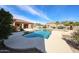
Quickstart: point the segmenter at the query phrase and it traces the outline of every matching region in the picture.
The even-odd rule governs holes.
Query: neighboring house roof
[[[58,24],[58,26],[64,26],[64,24]]]
[[[47,23],[46,25],[52,26],[56,27],[56,24],[51,22],[52,23]]]
[[[14,19],[13,18],[14,22],[24,23],[33,24],[32,22],[27,21],[19,19]]]
[[[57,25],[56,23],[52,22],[45,24],[47,25],[56,27],[59,26],[64,26],[64,25],[60,23],[60,24]]]

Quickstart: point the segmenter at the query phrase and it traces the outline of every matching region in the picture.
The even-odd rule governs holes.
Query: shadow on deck
[[[79,50],[79,44],[72,40],[67,39],[63,38],[63,40],[65,40],[69,46],[75,49]]]
[[[42,52],[36,48],[32,48],[23,50],[12,49],[7,47],[3,44],[0,44],[0,53],[44,53]]]

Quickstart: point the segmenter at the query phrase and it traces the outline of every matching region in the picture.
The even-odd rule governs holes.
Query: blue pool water
[[[23,35],[28,38],[36,37],[40,37],[43,38],[48,39],[48,38],[51,33],[51,32],[44,30],[46,31],[42,30],[41,31],[37,31],[33,32],[28,35],[26,34],[27,35]]]

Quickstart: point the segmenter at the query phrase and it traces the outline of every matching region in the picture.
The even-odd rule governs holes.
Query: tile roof
[[[25,23],[33,23],[31,22],[19,19],[12,19],[16,22]]]

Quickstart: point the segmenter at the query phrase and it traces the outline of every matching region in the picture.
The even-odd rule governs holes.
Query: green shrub
[[[64,27],[63,26],[59,26],[58,29],[63,29]]]
[[[23,36],[29,34],[33,32],[26,31],[28,32],[24,32]]]
[[[79,45],[79,30],[77,30],[77,31],[73,33],[72,37]]]

